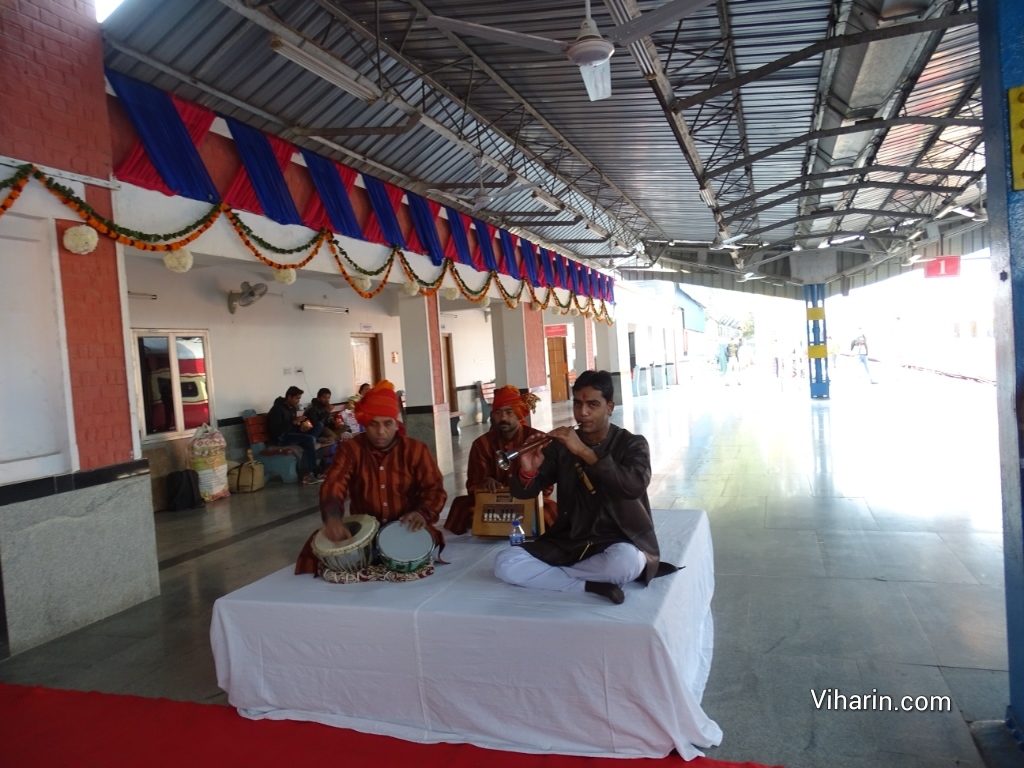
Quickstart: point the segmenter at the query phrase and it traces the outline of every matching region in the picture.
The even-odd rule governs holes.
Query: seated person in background
[[[278,445],[296,445],[302,448],[302,483],[309,485],[323,481],[315,471],[316,463],[317,438],[320,434],[323,425],[315,425],[303,414],[298,413],[298,407],[303,391],[297,387],[290,385],[284,397],[277,397],[267,416],[268,431],[272,441]]]
[[[456,534],[462,534],[471,528],[475,507],[475,496],[477,492],[494,492],[508,489],[511,470],[501,470],[497,464],[497,451],[518,449],[526,442],[545,434],[525,424],[530,408],[518,389],[512,385],[508,385],[494,392],[491,416],[491,429],[473,442],[468,462],[466,486],[468,495],[455,498],[449,511],[444,527]],[[549,498],[552,489],[548,487],[544,492],[544,515],[546,526],[552,525],[557,517],[557,504]]]
[[[358,422],[355,415],[355,406],[359,399],[358,395],[354,395],[342,404],[342,408],[340,412],[341,421],[348,430],[353,436],[364,431],[364,429]]]
[[[338,441],[339,435],[332,429],[333,421],[333,408],[331,404],[331,390],[322,387],[318,392],[315,400],[305,409],[305,416],[314,426],[321,425],[319,442],[328,444]]]
[[[413,532],[428,527],[436,543],[443,543],[443,535],[435,527],[447,498],[442,476],[436,461],[424,443],[399,434],[398,401],[393,385],[387,381],[382,381],[366,393],[356,406],[356,418],[367,428],[365,432],[339,444],[319,496],[324,533],[331,541],[340,542],[352,536],[342,523],[346,500],[349,504],[348,515],[365,514],[376,518],[383,524],[398,519]],[[316,573],[318,564],[311,547],[315,530],[298,556],[295,573]]]
[[[371,385],[368,383],[364,383],[359,386],[357,393],[357,397],[360,398],[364,396],[371,388]]]
[[[661,561],[647,493],[652,471],[647,440],[609,422],[615,404],[612,379],[607,371],[584,371],[573,384],[573,410],[580,429],[561,427],[549,433],[553,439],[544,449],[522,453],[512,471],[511,490],[516,498],[533,498],[546,486],[557,482],[559,498],[559,519],[537,540],[500,550],[494,561],[495,576],[517,586],[558,591],[585,591],[600,594],[618,605],[626,599],[620,585],[639,579],[646,584],[653,578],[676,571],[676,567]]]

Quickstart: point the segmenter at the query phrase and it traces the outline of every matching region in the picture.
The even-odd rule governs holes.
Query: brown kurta
[[[332,503],[342,507],[345,500],[350,502],[348,513],[372,515],[383,524],[395,520],[410,511],[417,511],[426,519],[437,542],[441,532],[434,529],[447,498],[442,476],[436,461],[424,443],[399,434],[390,448],[382,452],[373,448],[364,432],[341,444],[338,448],[320,490],[321,512]],[[310,547],[315,531],[300,553],[295,573],[315,573],[317,562]]]
[[[470,529],[475,508],[475,493],[482,490],[487,478],[493,478],[504,487],[509,487],[510,472],[517,470],[514,465],[511,471],[498,468],[496,454],[500,450],[509,451],[517,449],[535,436],[543,436],[545,433],[526,425],[521,425],[517,433],[509,441],[503,441],[497,429],[493,428],[473,441],[468,462],[466,486],[468,495],[456,497],[452,503],[444,527],[458,535]],[[556,502],[549,498],[552,491],[550,487],[544,490],[544,513],[546,526],[554,525],[558,513]]]
[[[556,523],[537,539],[521,546],[535,557],[550,565],[567,566],[598,553],[617,542],[631,543],[646,554],[647,566],[641,578],[645,583],[658,576],[675,571],[675,566],[660,562],[660,554],[646,490],[651,478],[650,452],[647,440],[612,424],[604,441],[593,449],[599,458],[597,463],[589,466],[555,440],[543,449],[545,457],[536,477],[524,488],[515,472],[511,479],[511,492],[518,498],[531,498],[542,488],[554,482],[558,485],[560,514]]]

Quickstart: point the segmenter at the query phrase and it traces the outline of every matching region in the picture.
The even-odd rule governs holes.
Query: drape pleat
[[[115,176],[127,182],[168,194],[215,203],[220,197],[198,152],[197,145],[207,133],[213,120],[213,113],[201,107],[181,101],[176,103],[169,94],[151,86],[107,68],[106,75],[140,139],[141,149],[137,146],[115,170]]]

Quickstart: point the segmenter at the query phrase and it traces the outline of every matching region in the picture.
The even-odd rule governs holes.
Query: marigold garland
[[[178,231],[164,234],[149,233],[128,229],[99,214],[69,188],[58,183],[31,164],[19,165],[12,176],[0,182],[0,190],[11,189],[0,204],[0,217],[12,207],[31,178],[37,179],[66,206],[74,210],[83,221],[98,232],[120,243],[145,251],[172,252],[184,248],[208,230],[222,214],[226,215],[241,240],[259,261],[277,270],[300,269],[314,258],[326,242],[342,275],[357,294],[366,299],[372,299],[385,289],[396,258],[408,279],[419,284],[424,295],[432,295],[441,289],[446,274],[451,274],[461,295],[472,303],[484,303],[491,285],[496,282],[501,298],[510,309],[515,309],[523,299],[524,293],[528,292],[531,303],[546,309],[554,303],[560,314],[567,314],[572,307],[610,325],[614,324],[605,301],[601,298],[599,310],[592,296],[585,311],[580,304],[578,295],[571,292],[563,305],[552,287],[547,287],[543,302],[538,297],[538,291],[526,280],[520,280],[517,291],[508,292],[495,270],[488,271],[486,280],[481,288],[475,291],[468,286],[451,259],[445,258],[437,277],[426,281],[415,272],[403,251],[395,245],[385,264],[374,270],[368,270],[355,263],[329,230],[321,229],[305,244],[289,249],[280,248],[259,237],[227,203],[217,202],[199,219]],[[290,264],[276,262],[261,253],[259,247],[281,256],[311,250],[303,261]],[[364,278],[379,277],[380,283],[371,291],[362,290],[347,271],[344,262]]]

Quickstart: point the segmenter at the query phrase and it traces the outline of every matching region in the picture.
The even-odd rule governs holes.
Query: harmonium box
[[[515,499],[507,490],[494,493],[480,492],[475,493],[475,505],[471,531],[474,536],[507,538],[511,532],[512,522],[518,517],[521,521],[521,526],[528,537],[544,533],[544,517],[537,514],[539,497],[531,499]]]

